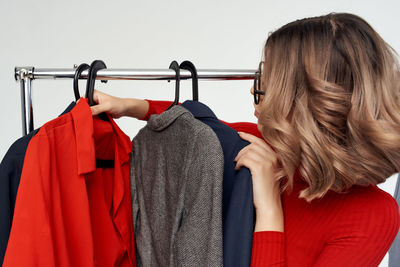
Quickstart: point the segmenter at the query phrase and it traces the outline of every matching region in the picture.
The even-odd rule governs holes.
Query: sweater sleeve
[[[325,242],[325,246],[312,266],[322,267],[341,266],[378,266],[389,249],[398,231],[400,222],[398,205],[391,195],[381,190],[380,194],[372,199],[359,199],[354,205],[350,205],[342,212],[341,216],[330,231],[330,235]]]
[[[166,110],[172,103],[172,101],[161,101],[147,100],[146,98],[146,100],[149,104],[149,109],[145,116],[139,119],[142,120],[148,121],[151,115],[158,114],[160,114]]]
[[[279,266],[285,266],[285,249],[284,232],[272,231],[261,231],[253,233],[253,241],[251,261],[251,267]]]
[[[353,266],[358,267],[369,266],[378,266],[389,249],[398,231],[400,222],[399,212],[397,203],[390,195],[385,192],[373,195],[369,198],[361,197],[346,204],[344,209],[340,209],[339,216],[332,220],[331,229],[326,230],[329,234],[326,237],[322,250],[319,252],[312,265],[314,267]],[[286,257],[290,257],[290,251],[286,252],[285,236],[283,232],[265,231],[254,233],[251,263],[251,267],[272,266],[290,266]]]

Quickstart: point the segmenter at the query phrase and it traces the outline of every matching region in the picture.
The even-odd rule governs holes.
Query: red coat
[[[45,124],[30,142],[26,154],[16,201],[13,223],[3,266],[85,266],[136,266],[130,190],[130,153],[132,145],[129,137],[122,132],[110,117],[108,122],[92,116],[91,111],[85,99],[81,99],[72,111]],[[114,160],[114,168],[96,168],[96,162],[98,158],[108,160]]]

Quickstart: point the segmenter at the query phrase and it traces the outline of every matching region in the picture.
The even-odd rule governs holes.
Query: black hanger
[[[176,60],[170,63],[169,69],[175,70],[176,74],[175,78],[176,82],[175,89],[175,97],[174,102],[166,109],[168,110],[179,103],[179,97],[180,79],[180,70],[179,65]]]
[[[192,87],[193,101],[198,101],[198,76],[197,71],[194,65],[191,61],[185,61],[181,63],[179,67],[182,69],[185,69],[190,71],[191,72],[192,80]]]
[[[86,91],[86,96],[89,100],[89,105],[91,106],[95,105],[93,98],[94,89],[97,72],[101,69],[105,69],[106,67],[105,63],[100,60],[96,60],[92,62],[92,63],[89,70]],[[99,168],[112,168],[114,165],[114,160],[110,160],[100,159],[96,158],[96,167]],[[105,113],[102,113],[97,116],[106,121],[108,121],[108,118]],[[103,82],[107,82],[106,80],[102,81]]]
[[[86,89],[86,93],[85,97],[88,98],[89,102],[89,106],[91,106],[95,105],[95,103],[93,99],[93,96],[95,84],[97,73],[99,70],[107,68],[105,64],[102,60],[96,60],[91,63],[88,75],[88,79]],[[103,83],[105,83],[108,81],[106,80],[102,80]]]
[[[101,60],[96,60],[91,63],[88,75],[88,79],[86,88],[86,92],[85,97],[88,98],[89,106],[91,106],[95,105],[95,103],[93,97],[95,84],[97,73],[100,69],[105,69],[106,67],[105,63]],[[103,120],[108,121],[108,117],[103,113],[102,113],[97,116]],[[100,81],[105,83],[108,81],[106,80],[105,80]]]
[[[79,99],[80,99],[79,86],[78,82],[81,75],[83,71],[89,69],[90,67],[88,64],[84,63],[82,64],[80,64],[75,71],[74,79],[73,81],[73,85],[74,93],[76,101]]]

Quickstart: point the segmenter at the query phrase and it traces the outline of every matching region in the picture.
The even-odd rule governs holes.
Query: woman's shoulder
[[[344,194],[349,207],[350,208],[366,209],[373,208],[386,208],[390,211],[397,214],[399,213],[399,208],[397,203],[393,196],[387,192],[379,188],[377,185],[361,186],[356,185],[351,188],[345,193],[336,193],[339,194]]]
[[[344,192],[339,192],[329,191],[326,195],[319,199],[315,199],[308,203],[303,199],[298,198],[299,192],[307,187],[303,183],[294,187],[295,194],[286,197],[287,202],[293,202],[288,204],[292,206],[301,207],[315,215],[316,213],[325,215],[333,219],[331,224],[350,225],[357,227],[364,224],[369,227],[375,226],[378,227],[383,224],[389,224],[393,227],[399,227],[400,221],[399,207],[392,195],[381,189],[377,185],[361,186],[356,185]]]
[[[376,185],[360,186],[362,185],[354,185],[349,189],[345,191],[341,192],[336,192],[329,190],[322,198],[318,198],[311,201],[311,204],[314,203],[317,205],[326,205],[341,206],[350,210],[355,209],[363,210],[364,209],[368,210],[372,208],[376,209],[382,207],[387,207],[391,212],[399,213],[399,208],[398,204],[391,194],[381,189]],[[295,191],[299,192],[308,186],[303,182],[295,182]]]
[[[395,237],[399,229],[400,221],[399,207],[393,196],[375,185],[371,185],[367,186],[354,186],[344,193],[330,193],[330,201],[335,203],[330,203],[337,207],[336,221],[331,223],[337,229],[347,229],[352,233],[362,233],[368,236],[378,235],[382,234],[387,235],[388,240],[389,240]]]
[[[363,186],[355,185],[346,191],[338,193],[338,192],[329,191],[323,198],[316,201],[325,206],[325,205],[333,207],[339,212],[342,217],[367,216],[381,216],[381,218],[392,218],[399,221],[399,208],[398,204],[391,194],[381,189],[376,185]]]

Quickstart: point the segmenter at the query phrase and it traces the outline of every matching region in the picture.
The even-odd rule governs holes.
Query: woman
[[[391,196],[378,188],[376,184],[384,182],[387,177],[400,170],[400,133],[399,70],[396,54],[372,28],[360,17],[350,14],[330,14],[325,16],[304,19],[292,22],[275,31],[269,36],[264,49],[264,61],[260,88],[251,91],[256,95],[254,107],[262,137],[252,124],[227,124],[246,133],[240,133],[240,137],[252,143],[240,151],[236,158],[238,168],[246,165],[252,173],[256,222],[253,243],[252,266],[377,266],[387,252],[399,229],[399,213],[397,204]],[[96,92],[94,97],[98,105],[92,107],[93,115],[108,111],[113,117],[129,116],[146,120],[150,114],[163,112],[169,103],[134,99],[123,99]]]

